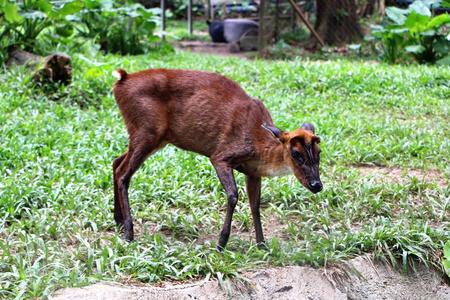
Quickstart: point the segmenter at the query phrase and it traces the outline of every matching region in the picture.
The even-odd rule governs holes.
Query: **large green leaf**
[[[443,253],[444,251],[444,258],[442,262],[446,273],[447,273],[448,276],[450,276],[450,241],[447,241],[445,245],[444,246]],[[448,61],[447,65],[450,65],[450,56],[447,56],[447,57],[449,61]]]
[[[423,53],[421,52],[425,51],[425,47],[424,47],[421,45],[411,45],[406,47],[405,46],[405,50],[408,52],[415,53]]]
[[[434,47],[435,51],[443,55],[450,53],[450,41],[445,39],[446,38],[440,37],[433,45],[433,49]]]
[[[361,48],[361,44],[352,44],[347,47],[351,50],[360,50]]]
[[[413,12],[413,11],[416,12],[418,14],[426,16],[431,17],[431,12],[428,6],[426,6],[423,2],[419,1],[415,1],[407,8]]]
[[[92,10],[97,9],[101,7],[100,1],[98,0],[85,0],[84,3],[85,8],[89,11],[90,10]]]
[[[436,35],[436,31],[434,30],[428,30],[421,32],[420,35],[425,36],[432,36]]]
[[[100,6],[102,10],[109,11],[113,10],[114,6],[114,0],[99,0]]]
[[[443,264],[445,271],[449,277],[450,275],[450,260],[443,260]]]
[[[137,9],[141,14],[144,18],[150,18],[154,16],[155,15],[154,11],[149,10],[144,8],[144,7],[140,6],[142,7],[138,7]]]
[[[372,25],[368,26],[370,27],[372,31],[385,31],[383,26],[379,25],[374,24],[376,25]]]
[[[421,0],[421,2],[423,2],[425,6],[430,7],[430,8],[433,7],[435,8],[441,6],[442,2],[442,0]]]
[[[27,12],[22,14],[23,17],[27,19],[44,19],[48,16],[43,12],[39,11],[30,11],[32,12]]]
[[[151,34],[155,28],[156,26],[157,25],[153,22],[146,22],[143,24],[143,28],[146,32],[146,34]]]
[[[145,10],[155,15],[161,15],[162,10],[158,7],[154,7],[156,8],[150,8]]]
[[[82,10],[84,5],[81,1],[73,1],[65,4],[59,9],[54,9],[49,15],[49,17],[54,18],[60,19],[64,18],[69,15],[71,15],[77,13]]]
[[[448,259],[449,261],[450,259],[450,240],[448,240],[445,244],[443,249],[444,257]]]
[[[70,23],[69,22],[61,26],[57,26],[55,29],[56,34],[62,37],[69,37],[73,34],[74,30],[74,26]]]
[[[406,10],[395,7],[387,7],[385,10],[387,17],[394,22],[399,25],[403,25],[406,19],[406,17],[405,15],[409,12]]]
[[[445,24],[450,24],[450,15],[448,14],[441,14],[441,15],[434,17],[427,25],[427,29],[431,29],[434,28],[439,27]]]
[[[405,26],[415,32],[418,32],[425,31],[426,27],[430,20],[430,17],[416,13],[415,11],[412,11],[410,15],[407,18],[404,24]]]
[[[447,56],[437,61],[436,62],[437,65],[443,65],[450,66],[450,55]]]
[[[15,5],[11,3],[6,3],[4,7],[0,10],[4,12],[5,19],[10,23],[13,23],[22,21],[23,17],[18,14],[18,7]]]
[[[398,28],[394,29],[390,29],[389,32],[390,33],[394,34],[403,35],[408,32],[409,32],[409,29],[405,28]]]
[[[444,0],[441,4],[442,7],[446,8],[450,8],[450,0]]]
[[[49,0],[38,0],[33,3],[38,9],[39,11],[44,13],[45,14],[49,14],[51,11],[53,7]]]

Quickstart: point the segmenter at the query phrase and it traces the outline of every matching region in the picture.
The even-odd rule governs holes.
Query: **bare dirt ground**
[[[81,288],[69,288],[58,291],[51,296],[57,300],[87,299],[128,299],[137,300],[152,299],[156,300],[169,299],[215,299],[219,300],[232,299],[309,299],[313,300],[326,299],[384,299],[388,300],[413,299],[450,300],[450,289],[437,274],[422,265],[416,265],[416,271],[409,269],[407,277],[395,270],[384,262],[375,263],[365,257],[360,257],[344,263],[326,269],[315,269],[308,267],[297,267],[269,268],[256,272],[243,274],[249,281],[237,280],[221,287],[217,280],[201,281],[189,284],[173,285],[168,285],[164,287],[157,287],[150,285],[126,285],[106,282]]]
[[[234,53],[230,52],[230,45],[225,43],[216,43],[209,41],[184,41],[180,43],[175,47],[183,51],[189,51],[193,53],[201,53],[209,55],[218,55],[228,57],[237,57],[246,59],[250,57],[251,51],[242,51]]]
[[[385,181],[386,182],[393,182],[399,184],[403,184],[409,181],[413,178],[417,178],[418,182],[428,182],[432,181],[436,182],[439,186],[445,187],[449,184],[443,179],[442,174],[436,171],[432,170],[425,171],[421,170],[402,170],[396,167],[395,168],[379,167],[373,167],[367,166],[365,167],[357,167],[362,177],[373,177],[379,182]]]

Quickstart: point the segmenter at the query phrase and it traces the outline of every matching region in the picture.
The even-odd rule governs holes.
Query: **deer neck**
[[[261,176],[268,177],[280,176],[287,175],[292,173],[291,169],[288,164],[286,164],[284,156],[284,145],[278,142],[276,143],[272,143],[266,146],[259,162],[259,169]]]

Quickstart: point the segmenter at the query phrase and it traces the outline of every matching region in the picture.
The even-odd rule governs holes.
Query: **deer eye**
[[[299,152],[294,150],[294,151],[291,152],[292,157],[296,160],[297,160],[299,164],[303,164],[304,163],[304,159],[301,156]]]

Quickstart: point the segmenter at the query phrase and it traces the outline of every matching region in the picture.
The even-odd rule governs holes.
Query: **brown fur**
[[[253,215],[258,243],[264,242],[259,216],[259,210],[261,177],[286,173],[289,167],[305,188],[312,179],[320,183],[318,171],[318,156],[320,139],[310,130],[298,129],[288,133],[275,128],[269,112],[260,100],[249,97],[237,83],[219,74],[200,71],[186,70],[152,69],[129,74],[122,70],[117,70],[115,75],[120,79],[114,83],[114,95],[126,125],[130,138],[128,151],[114,161],[115,213],[116,223],[124,225],[125,237],[129,240],[133,240],[133,231],[128,198],[128,188],[131,177],[148,156],[170,143],[182,149],[198,153],[209,157],[217,172],[219,178],[226,191],[229,203],[225,222],[218,244],[219,249],[225,246],[230,233],[232,215],[237,201],[237,189],[233,174],[233,168],[246,175],[246,184]],[[306,159],[305,165],[299,165],[290,154],[293,149],[297,151]],[[311,150],[313,161],[309,162],[307,149]],[[274,133],[268,132],[268,128],[276,129]]]

